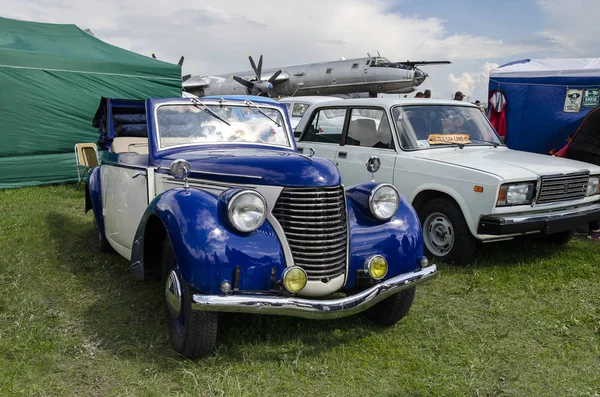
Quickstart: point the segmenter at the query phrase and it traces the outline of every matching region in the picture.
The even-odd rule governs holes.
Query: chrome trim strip
[[[227,296],[195,294],[192,297],[192,309],[200,311],[228,312],[282,315],[314,319],[332,319],[344,317],[356,314],[365,310],[385,299],[393,295],[413,287],[437,276],[437,268],[434,264],[421,270],[396,276],[375,285],[357,294],[338,299],[324,300],[316,300],[291,297],[283,297],[256,295],[231,295]]]
[[[262,179],[262,177],[260,176],[246,175],[235,174],[223,173],[214,172],[202,171],[191,170],[190,172],[190,176],[194,173],[198,174],[211,175],[224,176],[241,178],[256,179]],[[169,175],[171,175],[169,171],[168,173],[164,173],[164,174]],[[189,178],[192,179],[194,178]]]
[[[600,210],[600,203],[595,203],[584,207],[574,208],[556,211],[522,215],[508,216],[503,215],[495,216],[486,216],[486,219],[499,219],[503,220],[503,223],[515,223],[535,221],[539,221],[550,220],[567,216],[580,215]]]

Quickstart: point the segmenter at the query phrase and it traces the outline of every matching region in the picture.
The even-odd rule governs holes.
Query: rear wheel
[[[464,219],[464,217],[459,207],[453,202],[445,198],[436,198],[424,204],[419,211],[419,216],[422,226],[426,253],[443,261],[464,264],[470,262],[473,258],[477,243],[477,241],[472,235]]]
[[[163,283],[165,313],[169,337],[173,347],[177,352],[189,359],[194,359],[212,354],[216,343],[218,324],[218,314],[211,312],[201,312],[192,310],[192,291],[188,284],[184,281],[179,273],[177,262],[170,240],[167,235],[164,242],[162,255]]]
[[[378,303],[370,308],[365,312],[368,319],[377,325],[386,326],[392,326],[408,314],[414,300],[416,289],[416,287],[414,287],[396,294]]]

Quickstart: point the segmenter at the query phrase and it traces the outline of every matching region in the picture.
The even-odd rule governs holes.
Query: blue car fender
[[[146,271],[160,263],[157,246],[161,246],[166,236],[170,239],[177,261],[179,273],[187,283],[201,293],[220,294],[220,284],[226,280],[241,291],[262,291],[274,289],[275,275],[280,275],[285,267],[284,254],[279,240],[270,223],[266,220],[255,232],[245,233],[236,232],[219,209],[219,196],[203,190],[178,188],[166,191],[157,196],[149,205],[138,227],[134,241],[131,260],[132,272],[139,278],[144,278]],[[164,234],[157,240],[161,229]]]
[[[377,183],[369,183],[355,186],[346,191],[346,198],[350,236],[349,259],[349,272],[345,288],[354,288],[356,284],[356,274],[364,269],[365,262],[371,256],[377,254],[381,255],[388,261],[388,272],[385,279],[416,270],[420,267],[420,263],[424,253],[422,230],[418,216],[411,204],[401,194],[398,209],[392,218],[386,221],[378,220],[371,212],[369,208],[369,195]]]

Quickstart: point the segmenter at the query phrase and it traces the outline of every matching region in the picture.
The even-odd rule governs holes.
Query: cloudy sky
[[[0,16],[42,22],[75,24],[83,29],[90,28],[97,37],[111,44],[150,56],[153,51],[162,60],[176,62],[182,54],[186,56],[183,72],[199,75],[226,73],[249,70],[247,54],[264,55],[264,67],[278,67],[295,64],[364,56],[378,52],[394,61],[413,60],[451,60],[453,64],[422,67],[431,76],[420,88],[431,88],[435,97],[449,98],[455,90],[462,90],[472,100],[486,98],[489,70],[500,64],[524,58],[563,57],[597,57],[600,53],[599,2],[579,0],[545,0],[463,1],[433,0],[260,0],[250,1],[228,0],[199,0],[195,1],[167,0],[0,0]]]

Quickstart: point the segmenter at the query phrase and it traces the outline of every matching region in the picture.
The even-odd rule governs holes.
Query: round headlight
[[[301,267],[293,266],[295,267],[286,268],[283,272],[282,279],[283,277],[283,285],[289,292],[296,293],[303,289],[307,283],[307,276],[305,271]]]
[[[395,188],[395,187],[389,184],[381,184],[372,189],[369,199],[369,207],[372,213],[377,219],[384,220],[388,220],[394,215],[398,208],[400,199],[399,194]]]
[[[241,232],[252,232],[262,225],[266,217],[266,202],[263,196],[258,192],[250,190],[244,190],[233,195],[228,204],[228,217],[230,222],[235,228]]]
[[[378,280],[382,279],[387,273],[388,267],[387,262],[383,256],[379,255],[375,255],[369,258],[368,258],[365,264],[365,269],[368,273],[373,279]]]

